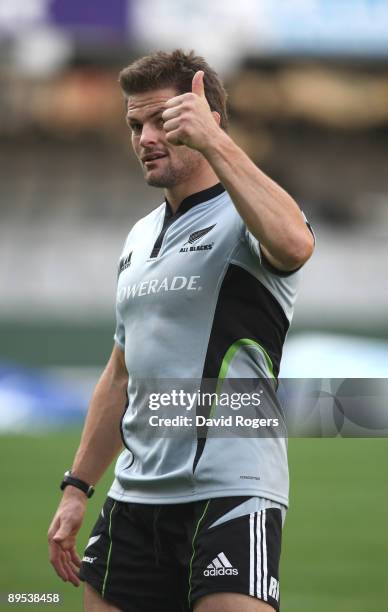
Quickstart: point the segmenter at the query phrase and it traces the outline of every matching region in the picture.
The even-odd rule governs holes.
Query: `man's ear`
[[[219,127],[221,122],[221,117],[219,113],[216,111],[211,111],[215,121]]]

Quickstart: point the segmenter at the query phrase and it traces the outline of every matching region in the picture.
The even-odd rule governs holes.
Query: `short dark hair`
[[[126,98],[133,94],[146,92],[152,90],[170,86],[175,88],[179,94],[190,92],[194,74],[200,70],[204,71],[204,78],[205,94],[212,111],[217,111],[221,117],[220,126],[227,131],[228,122],[226,104],[227,94],[221,81],[214,69],[210,67],[203,57],[197,55],[192,51],[186,53],[181,49],[176,49],[170,53],[158,51],[138,59],[122,70],[119,76],[119,82]]]

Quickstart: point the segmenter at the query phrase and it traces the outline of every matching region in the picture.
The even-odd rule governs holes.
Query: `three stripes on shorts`
[[[268,601],[268,575],[267,552],[266,517],[266,509],[259,512],[250,513],[250,562],[249,585],[249,594],[264,601]]]

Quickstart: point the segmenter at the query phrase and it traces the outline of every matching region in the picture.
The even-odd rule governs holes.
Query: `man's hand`
[[[86,508],[87,498],[83,492],[71,486],[67,486],[64,492],[62,500],[54,517],[48,532],[49,554],[50,561],[59,577],[66,581],[70,582],[77,587],[81,584],[78,575],[78,571],[81,565],[81,561],[76,551],[76,536],[81,526],[84,516]]]
[[[204,71],[197,71],[193,77],[192,86],[192,92],[176,96],[167,101],[165,110],[162,115],[167,142],[176,145],[186,145],[201,152],[205,151],[209,143],[220,131],[219,125],[220,119],[219,113],[215,111],[211,111],[205,95],[204,82]]]

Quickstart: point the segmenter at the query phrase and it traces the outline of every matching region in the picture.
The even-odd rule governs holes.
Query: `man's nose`
[[[142,128],[142,131],[140,139],[140,145],[146,148],[155,145],[158,141],[159,136],[158,131],[155,127],[149,124],[145,123]]]

